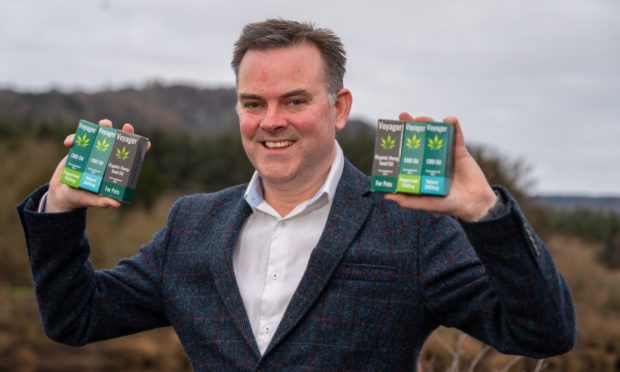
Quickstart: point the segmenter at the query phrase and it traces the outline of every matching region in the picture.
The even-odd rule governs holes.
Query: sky
[[[0,87],[35,93],[51,89],[92,91],[142,85],[152,82],[192,84],[201,87],[234,87],[234,76],[229,66],[233,44],[245,24],[276,17],[312,22],[331,29],[342,38],[348,57],[345,85],[354,93],[352,116],[375,124],[378,118],[397,118],[401,111],[440,119],[452,114],[459,118],[468,143],[483,144],[514,161],[522,161],[532,169],[527,176],[534,184],[534,194],[620,195],[620,122],[620,0],[483,0],[455,1],[389,0],[377,2],[319,0],[302,2],[281,1],[135,0],[57,0],[53,1],[0,0]]]

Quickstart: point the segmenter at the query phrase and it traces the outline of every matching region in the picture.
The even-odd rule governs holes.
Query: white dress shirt
[[[336,141],[336,156],[324,184],[310,199],[298,205],[287,216],[280,216],[263,198],[263,191],[259,174],[255,172],[244,195],[246,202],[251,206],[253,211],[244,224],[233,254],[233,263],[235,276],[246,311],[260,352],[264,353],[276,330],[295,291],[299,284],[307,266],[312,251],[318,242],[323,231],[344,166],[344,157],[341,149]]]

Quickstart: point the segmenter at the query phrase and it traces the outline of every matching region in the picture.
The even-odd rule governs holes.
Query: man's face
[[[262,176],[264,187],[276,187],[282,190],[294,190],[299,187],[312,187],[324,179],[334,158],[335,150],[334,140],[336,131],[344,127],[348,113],[347,106],[346,115],[342,115],[342,104],[339,98],[336,104],[330,102],[326,86],[323,61],[317,48],[307,43],[295,46],[265,50],[251,50],[246,53],[240,65],[238,76],[238,112],[243,146],[250,161]]]

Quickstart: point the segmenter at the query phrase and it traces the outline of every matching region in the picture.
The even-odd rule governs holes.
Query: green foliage
[[[577,208],[575,209],[560,209],[550,210],[548,214],[551,230],[564,235],[577,237],[589,242],[596,243],[600,243],[604,246],[599,256],[599,260],[609,268],[620,269],[620,216],[611,212],[604,212],[583,208]]]

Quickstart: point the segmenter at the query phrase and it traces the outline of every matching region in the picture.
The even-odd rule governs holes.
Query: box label
[[[143,160],[148,146],[148,139],[133,134],[117,131],[112,153],[110,154],[100,190],[100,194],[125,202],[131,202],[133,198]]]
[[[403,122],[394,120],[382,120],[378,122],[373,163],[371,186],[371,191],[391,192],[395,192],[397,187],[404,126]]]
[[[400,167],[398,179],[397,192],[402,192],[416,194],[420,194],[421,177],[424,158],[424,150],[426,127],[425,123],[405,122],[405,128],[402,149]]]
[[[66,163],[60,178],[60,182],[76,188],[78,188],[84,171],[99,128],[99,126],[84,120],[80,120],[75,135],[73,143],[68,154]]]
[[[87,164],[80,183],[80,188],[82,188],[93,192],[98,193],[106,170],[109,158],[113,150],[118,130],[111,128],[101,126],[95,139],[94,147],[91,151]]]
[[[443,123],[426,123],[426,144],[422,171],[421,192],[425,194],[438,195],[445,195],[448,193],[452,168],[452,157],[453,135],[454,129],[452,125]]]

